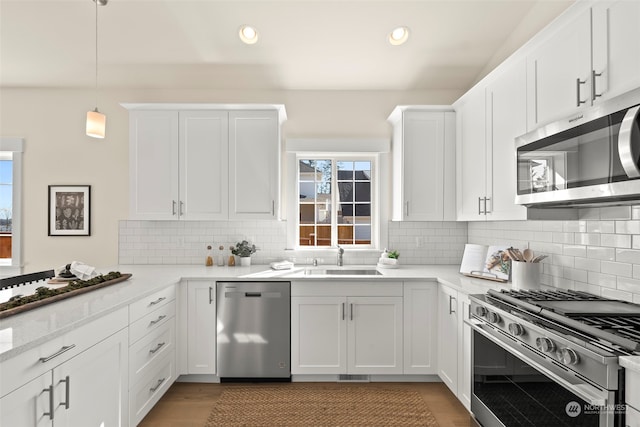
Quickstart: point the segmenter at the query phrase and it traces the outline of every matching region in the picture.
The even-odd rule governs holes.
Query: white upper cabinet
[[[396,107],[388,119],[393,125],[393,194],[392,219],[410,221],[432,221],[455,220],[455,114],[452,110],[438,111],[431,107],[411,106],[409,107]]]
[[[155,220],[176,219],[178,197],[178,113],[174,111],[131,111],[130,119],[130,218]]]
[[[498,74],[499,78],[489,84],[486,90],[487,134],[487,170],[491,175],[487,177],[487,195],[486,220],[511,220],[526,219],[527,212],[525,207],[515,204],[516,186],[517,182],[516,171],[516,165],[515,138],[526,133],[526,79],[525,60],[515,62]]]
[[[279,209],[280,143],[280,122],[284,117],[284,109],[276,107],[262,110],[238,109],[171,109],[167,106],[140,105],[124,105],[132,110],[130,114],[130,218],[146,220],[214,220],[239,219],[277,219]]]
[[[486,142],[486,106],[484,87],[475,87],[469,92],[456,105],[456,116],[457,124],[456,141],[456,172],[457,219],[461,221],[482,220],[486,218],[485,214],[487,201],[487,190],[486,179],[488,171],[487,167]]]
[[[581,109],[640,86],[640,8],[640,3],[636,1],[620,0],[579,3],[550,28],[540,34],[541,42],[527,54],[528,70],[528,126],[529,130],[553,121],[579,113]]]
[[[181,219],[196,220],[204,220],[227,219],[228,208],[228,113],[224,111],[184,111],[179,114],[179,166],[180,173],[179,184],[180,190],[179,215]]]
[[[278,115],[277,111],[233,111],[229,113],[230,135],[229,152],[230,207],[229,216],[233,219],[276,219],[278,215],[279,195],[280,186],[279,182],[280,170],[280,141]]]
[[[592,97],[596,103],[601,99],[610,98],[640,86],[640,1],[619,0],[611,1],[606,0],[594,3],[593,8],[592,26],[593,38],[593,73],[597,73],[593,82],[594,93]]]

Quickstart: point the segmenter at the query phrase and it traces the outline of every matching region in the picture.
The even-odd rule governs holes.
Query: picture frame
[[[91,214],[91,185],[48,185],[48,236],[90,236]]]

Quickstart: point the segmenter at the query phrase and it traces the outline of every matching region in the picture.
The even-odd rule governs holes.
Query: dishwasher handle
[[[262,295],[262,293],[260,292],[245,292],[244,295],[246,297],[261,297]]]

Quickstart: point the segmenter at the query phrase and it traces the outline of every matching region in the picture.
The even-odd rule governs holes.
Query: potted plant
[[[232,254],[236,256],[240,257],[240,266],[251,266],[251,255],[257,251],[256,245],[250,244],[247,240],[243,240],[239,242],[233,247],[231,249]]]

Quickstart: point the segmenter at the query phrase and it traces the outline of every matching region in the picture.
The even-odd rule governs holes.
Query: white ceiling
[[[574,0],[372,0],[286,0],[282,1],[264,0],[110,0],[106,7],[99,7],[99,86],[104,87],[299,90],[398,90],[467,89],[480,77],[565,9]],[[0,0],[0,85],[6,87],[93,87],[95,75],[95,5],[92,0]],[[395,47],[386,42],[387,34],[397,25],[407,25],[412,32],[406,45]],[[251,24],[259,30],[260,40],[256,45],[244,45],[237,37],[241,24]]]

